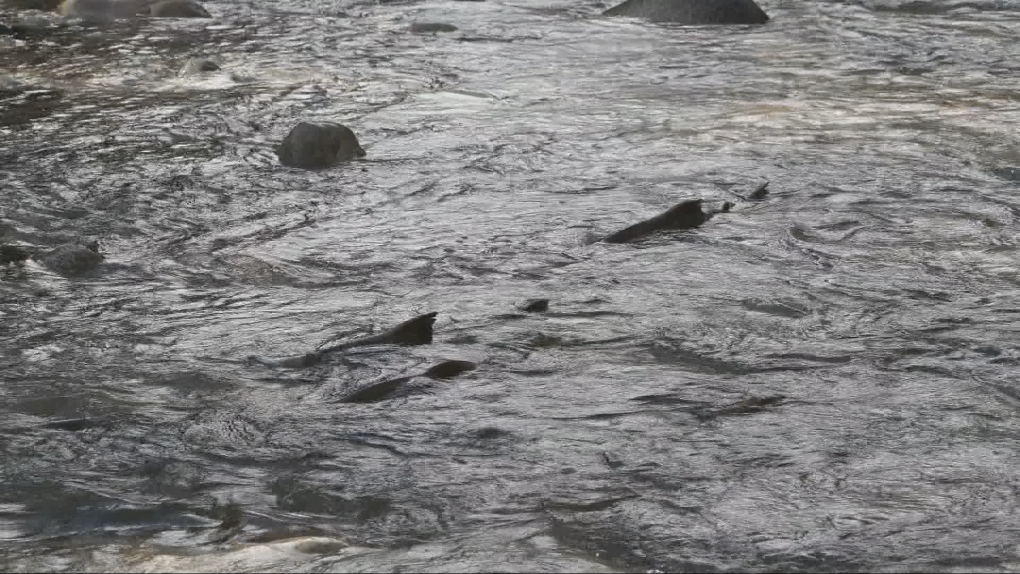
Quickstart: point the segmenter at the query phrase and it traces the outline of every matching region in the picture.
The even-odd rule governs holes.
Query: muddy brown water
[[[2,270],[0,285],[0,570],[575,571],[1016,571],[1018,514],[1018,208],[1020,204],[1020,3],[762,1],[773,20],[765,27],[681,28],[597,16],[606,6],[583,1],[337,2],[207,2],[213,20],[157,20],[57,27],[0,39],[0,227],[2,242],[50,248],[83,235],[98,238],[106,259],[93,276],[64,278],[33,262]],[[271,148],[300,120],[340,121],[356,131],[367,157],[323,172],[280,167]],[[433,310],[438,313],[432,345],[351,349],[305,369],[275,369],[244,361],[249,355],[288,356],[376,332]],[[622,246],[591,242],[685,200],[736,204],[695,231],[664,233]],[[409,376],[402,391],[378,403],[341,403],[358,388]],[[444,380],[414,376],[445,360],[471,361],[478,368]],[[223,70],[196,76],[177,76],[189,57],[213,58]],[[39,15],[9,2],[0,4],[0,23]],[[453,32],[410,34],[412,22],[448,23]],[[765,179],[771,182],[764,201],[740,200]],[[549,298],[546,312],[523,312],[522,303]]]

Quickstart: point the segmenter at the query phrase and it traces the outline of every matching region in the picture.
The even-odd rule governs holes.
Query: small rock
[[[205,59],[191,58],[180,71],[178,75],[183,76],[193,75],[208,72],[217,71],[221,69],[217,63],[211,60]]]
[[[411,24],[410,29],[411,33],[429,33],[454,32],[458,30],[457,26],[441,23],[416,22]]]
[[[211,15],[202,5],[190,0],[162,0],[148,7],[148,15],[152,17],[173,18],[211,18]]]
[[[5,24],[0,23],[0,35],[13,35],[15,32],[13,28]]]
[[[360,145],[354,133],[346,126],[329,122],[302,122],[293,128],[276,150],[280,163],[286,166],[307,169],[324,169],[341,162],[365,156],[366,153]]]

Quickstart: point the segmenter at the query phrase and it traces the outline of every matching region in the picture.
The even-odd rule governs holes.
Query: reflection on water
[[[596,17],[603,7],[587,2],[374,3],[296,0],[281,4],[206,3],[215,18],[61,25],[1,40],[0,63],[14,83],[0,84],[0,230],[3,243],[48,249],[83,236],[97,238],[105,258],[94,275],[67,279],[34,261],[0,270],[0,568],[6,571],[381,570],[475,571],[816,570],[1015,571],[1017,405],[1017,197],[1020,4],[934,1],[930,11],[902,2],[761,2],[773,21],[759,28],[680,28]],[[324,172],[281,168],[272,148],[300,120],[340,121],[355,130],[368,157]],[[289,356],[376,332],[431,310],[439,313],[431,346],[355,348],[303,369],[275,369],[245,361],[249,355]],[[658,234],[630,245],[591,241],[692,198],[737,204],[696,231]],[[366,405],[341,402],[358,388],[407,376],[407,391]],[[448,380],[416,376],[443,360],[473,361],[479,368]],[[179,76],[190,58],[211,58],[222,70]],[[412,22],[452,23],[454,32],[411,34]],[[522,312],[521,304],[538,296],[551,300],[546,312]],[[764,180],[771,182],[764,201],[741,199]],[[30,17],[7,2],[0,22]]]

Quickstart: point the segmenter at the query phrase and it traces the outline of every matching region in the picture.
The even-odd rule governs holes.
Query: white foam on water
[[[158,547],[144,547],[112,552],[93,565],[96,571],[113,572],[234,572],[305,571],[324,559],[334,560],[373,551],[371,549],[348,546],[343,540],[327,537],[302,537],[259,544],[244,544],[222,551],[203,553],[186,553]]]

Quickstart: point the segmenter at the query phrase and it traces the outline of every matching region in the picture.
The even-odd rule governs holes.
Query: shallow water
[[[1020,152],[1020,3],[933,2],[923,11],[902,2],[761,2],[774,20],[758,28],[680,28],[597,17],[603,6],[588,2],[519,0],[353,3],[308,0],[259,4],[207,3],[214,21],[165,20],[56,28],[16,41],[0,37],[0,64],[20,87],[0,93],[0,221],[3,242],[52,247],[80,235],[98,237],[107,259],[94,276],[69,280],[34,264],[2,270],[0,296],[0,571],[101,571],[627,571],[666,570],[1015,571],[1018,497],[1017,262]],[[271,148],[301,119],[337,120],[353,128],[369,155],[363,160],[320,173],[282,168]],[[365,335],[431,310],[440,313],[432,346],[364,348],[307,369],[273,369],[244,362],[247,355],[300,355],[327,341]],[[699,229],[617,246],[592,241],[685,199],[737,203]],[[444,358],[477,361],[479,369],[445,381],[413,378],[407,391],[383,402],[345,405],[339,399],[368,384],[421,372]],[[224,70],[197,78],[176,73],[191,56],[214,57]],[[410,34],[413,21],[450,22],[456,33]],[[534,296],[551,299],[547,313],[520,313],[515,306]],[[765,179],[771,193],[763,202],[741,199]],[[33,14],[7,6],[0,21]]]

